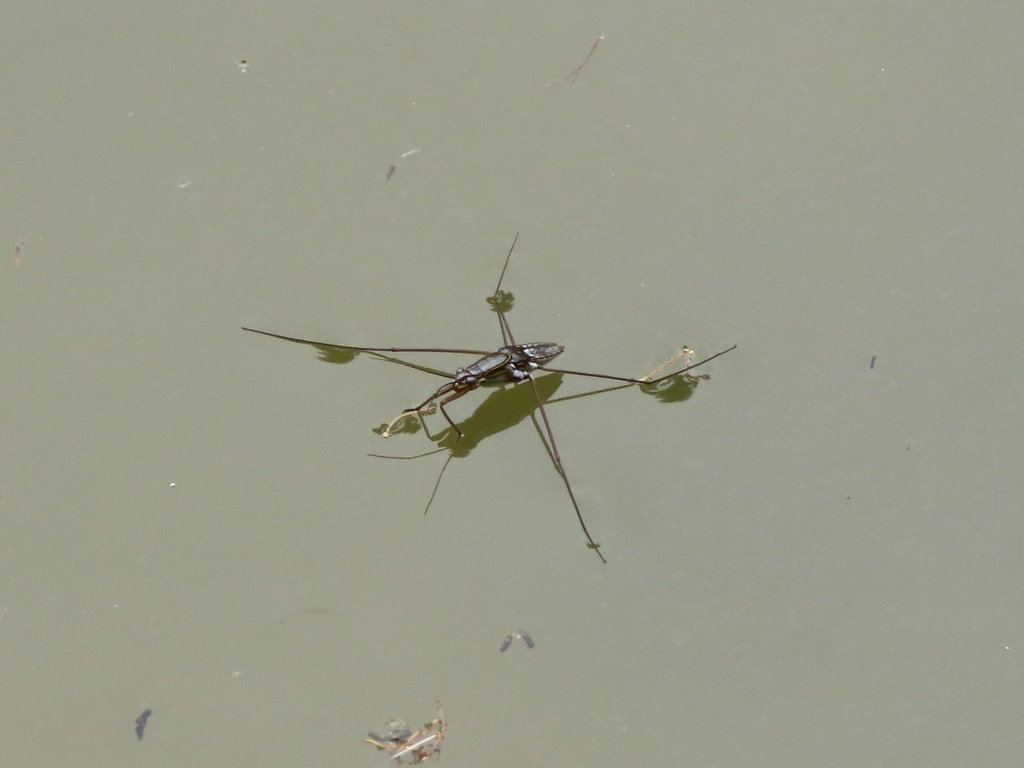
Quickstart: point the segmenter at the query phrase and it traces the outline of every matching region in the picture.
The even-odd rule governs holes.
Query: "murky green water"
[[[161,9],[107,2],[77,11],[26,3],[9,14],[4,33],[0,263],[0,660],[7,673],[0,700],[5,760],[13,765],[386,765],[388,758],[361,740],[393,717],[417,729],[445,706],[445,765],[959,765],[1019,765],[1021,758],[1020,434],[1021,198],[1020,13],[989,3],[967,10],[813,3],[745,9],[629,5],[567,6],[198,5]],[[486,303],[515,232],[521,235],[504,284],[517,298],[509,318],[518,340],[564,343],[558,367],[637,376],[689,344],[702,357],[735,344],[685,402],[663,403],[634,389],[571,400],[588,382],[550,377],[550,420],[582,513],[608,564],[586,547],[574,510],[530,419],[529,392],[475,392],[447,406],[458,422],[478,415],[493,433],[464,450],[416,433],[384,439],[372,431],[439,387],[442,379],[363,356],[338,366],[312,348],[242,333],[241,325],[341,344],[495,349],[502,338]],[[553,86],[584,59],[598,32],[605,35],[575,82]],[[523,630],[536,642],[499,652],[504,637]],[[447,456],[452,457],[427,516],[422,514]],[[472,359],[425,358],[447,371]],[[140,742],[133,721],[153,709]]]

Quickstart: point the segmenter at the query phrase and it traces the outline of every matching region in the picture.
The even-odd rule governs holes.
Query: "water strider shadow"
[[[526,382],[515,385],[507,384],[489,394],[468,418],[458,424],[463,434],[462,439],[451,426],[436,434],[431,434],[427,429],[424,418],[411,412],[392,425],[383,424],[373,430],[377,434],[416,434],[422,430],[428,439],[439,447],[433,450],[408,456],[400,456],[372,453],[368,455],[376,458],[398,460],[412,460],[446,452],[448,456],[441,468],[424,510],[425,515],[434,501],[444,475],[453,458],[466,458],[484,440],[512,428],[529,419],[542,444],[554,471],[564,477],[562,468],[556,459],[547,436],[537,417],[540,402],[547,406],[636,386],[632,384],[621,384],[558,398],[552,397],[563,384],[565,373],[548,373],[534,377],[536,392]],[[640,390],[662,402],[681,402],[690,398],[699,380],[695,377],[680,374],[652,385],[642,385]]]
[[[467,456],[485,439],[512,428],[531,417],[538,408],[538,401],[528,383],[508,385],[490,392],[468,418],[458,424],[464,435],[460,440],[451,426],[434,435],[426,431],[424,422],[414,413],[406,414],[400,422],[391,428],[390,434],[415,434],[423,429],[428,438],[438,446],[438,450],[448,450],[452,457],[462,458]],[[563,382],[563,374],[545,374],[534,378],[541,401],[547,404]],[[383,434],[386,424],[372,430],[377,434]],[[383,458],[417,458],[408,457],[382,456],[373,454]]]

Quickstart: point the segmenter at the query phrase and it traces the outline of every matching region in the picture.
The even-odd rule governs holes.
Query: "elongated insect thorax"
[[[455,389],[460,390],[470,389],[485,383],[516,382],[525,380],[529,373],[537,369],[558,355],[565,349],[562,345],[544,342],[506,346],[456,371],[453,384]]]
[[[511,365],[511,356],[506,350],[500,350],[483,357],[471,364],[456,370],[453,383],[456,388],[464,390],[476,387],[485,381],[503,377],[506,367]]]

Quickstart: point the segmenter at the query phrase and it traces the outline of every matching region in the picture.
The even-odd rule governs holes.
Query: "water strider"
[[[602,562],[606,562],[585,523],[561,459],[534,372],[542,370],[551,374],[580,376],[618,382],[623,386],[640,385],[656,389],[659,384],[688,375],[689,371],[735,349],[737,345],[671,373],[651,378],[684,354],[678,355],[663,366],[645,377],[635,378],[548,367],[548,363],[564,351],[564,346],[550,342],[517,344],[506,317],[514,302],[513,294],[500,289],[518,237],[518,232],[507,255],[495,292],[487,300],[498,316],[504,345],[495,351],[465,349],[408,347],[373,347],[336,344],[305,339],[244,327],[243,330],[271,337],[318,347],[326,356],[341,353],[337,362],[348,362],[359,352],[371,353],[383,359],[451,379],[418,405],[407,409],[379,432],[387,438],[396,424],[414,413],[424,426],[422,415],[431,412],[436,404],[460,442],[465,434],[450,417],[445,406],[484,385],[517,384],[528,380],[544,425],[544,431],[541,435],[557,472],[562,479],[589,547],[595,551]],[[451,375],[399,359],[387,357],[384,353],[410,353],[414,352],[467,354],[480,356],[476,361],[458,369]],[[458,454],[453,450],[449,460]]]

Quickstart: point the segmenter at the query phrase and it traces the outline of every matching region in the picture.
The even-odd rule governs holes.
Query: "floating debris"
[[[524,630],[520,630],[512,634],[506,636],[500,648],[500,652],[505,652],[510,646],[514,639],[521,639],[527,645],[528,649],[532,649],[536,644]]]
[[[870,369],[874,369],[877,356],[872,356],[870,363]]]
[[[605,38],[604,34],[598,34],[594,39],[591,49],[581,64],[568,75],[559,83],[550,83],[546,86],[549,88],[564,83],[575,83],[584,67],[590,59],[601,41]]]
[[[152,714],[152,709],[145,709],[135,721],[136,725],[135,732],[139,740],[143,739],[144,732],[149,718]]]
[[[386,723],[387,731],[383,736],[371,731],[365,741],[380,750],[386,750],[389,756],[398,764],[417,764],[439,756],[442,742],[446,734],[446,719],[441,703],[437,700],[438,717],[414,732],[402,720],[394,719]]]
[[[390,179],[396,170],[396,165],[392,163],[389,167],[386,173],[386,181],[390,181]],[[405,152],[401,155],[401,159],[403,159],[414,154],[416,154],[422,151],[422,149],[417,148]]]
[[[409,740],[413,732],[408,727],[405,722],[399,719],[392,719],[385,724],[388,729],[384,735],[380,735],[372,731],[367,734],[379,748],[381,744],[390,746],[397,745],[402,745]]]
[[[671,357],[662,364],[640,378],[641,381],[648,381],[671,365],[685,358],[684,362],[684,366],[689,367],[696,352],[684,345],[679,353]]]

